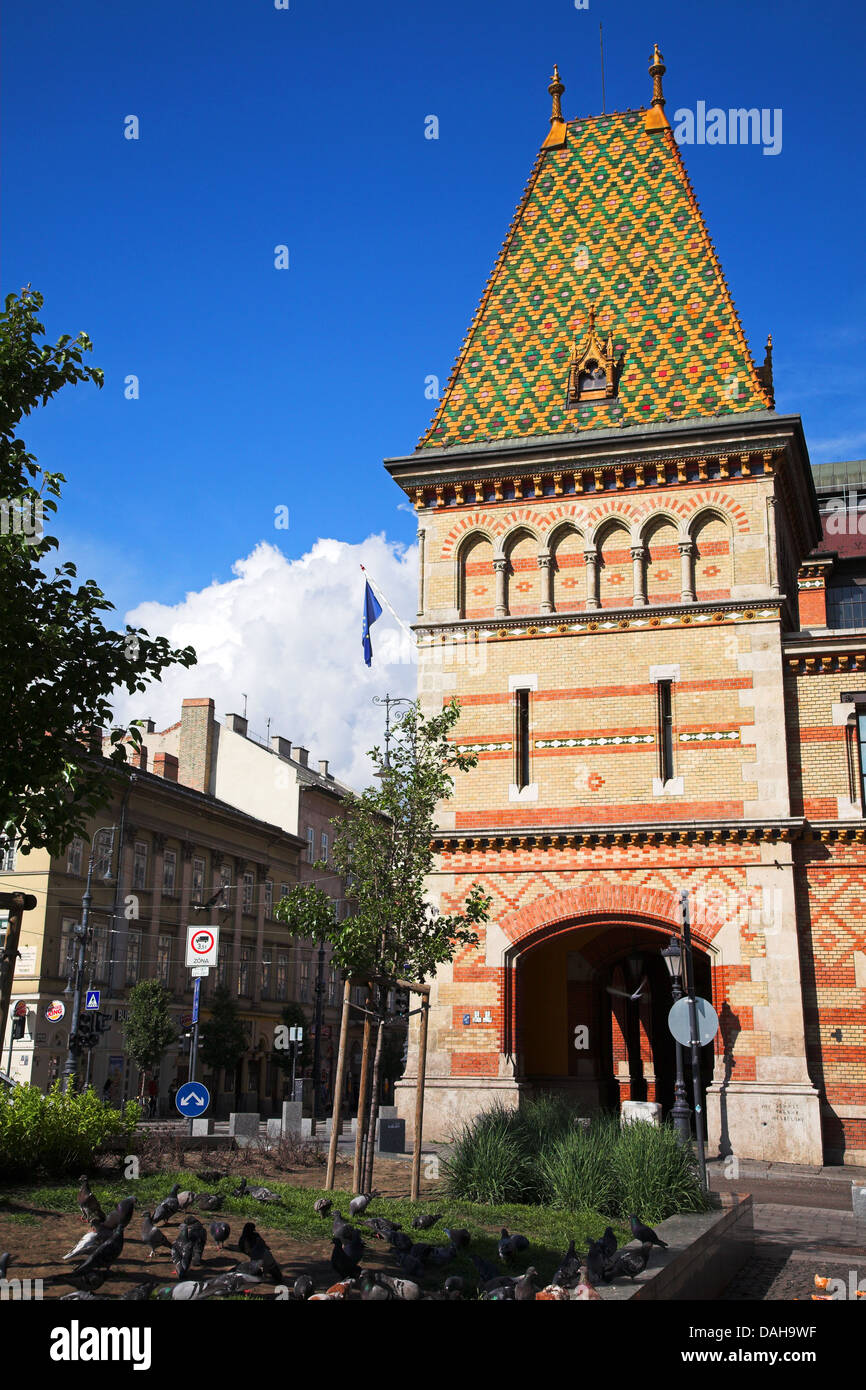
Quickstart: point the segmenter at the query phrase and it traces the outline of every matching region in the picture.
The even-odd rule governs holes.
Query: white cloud
[[[361,563],[407,625],[414,620],[417,591],[417,548],[389,542],[382,533],[354,546],[334,539],[319,539],[308,553],[295,560],[265,541],[233,565],[234,579],[214,582],[175,605],[144,601],[126,615],[127,623],[167,637],[173,646],[193,645],[199,660],[194,668],[173,667],[143,695],[131,696],[122,691],[115,708],[119,722],[150,715],[159,730],[179,720],[182,699],[213,697],[219,721],[229,712],[243,713],[243,691],[248,695],[249,730],[264,738],[268,716],[271,731],[309,749],[311,765],[326,757],[335,776],[358,789],[369,784],[372,769],[365,750],[382,740],[384,709],[371,703],[373,695],[415,696],[417,676],[413,644],[386,608],[372,629],[373,663],[369,670],[362,659],[361,630],[364,582]]]

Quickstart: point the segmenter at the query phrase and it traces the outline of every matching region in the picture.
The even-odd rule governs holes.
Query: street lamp
[[[104,882],[110,879],[111,857],[113,853],[116,825],[99,827],[94,833],[89,858],[86,885],[82,900],[82,921],[73,928],[73,935],[77,943],[77,956],[75,967],[72,1013],[67,1054],[62,1076],[62,1089],[64,1093],[68,1092],[76,1072],[78,1056],[83,1047],[79,1035],[79,1017],[81,1009],[82,978],[84,973],[85,955],[90,933],[89,919],[92,902],[92,883],[94,863],[97,851],[97,840],[103,831],[111,830],[112,839],[109,855],[108,869],[103,876]]]
[[[377,769],[374,775],[379,778],[384,778],[390,769],[389,747],[391,738],[390,709],[392,705],[406,704],[410,705],[415,702],[407,697],[391,697],[387,692],[385,698],[373,697],[372,702],[385,705],[386,710],[385,725],[385,755],[381,767]]]
[[[672,1112],[672,1116],[679,1139],[684,1145],[691,1140],[691,1111],[687,1101],[684,1079],[683,1052],[680,1042],[675,1040],[676,1058],[675,1100]],[[672,993],[675,1004],[684,996],[681,986],[682,966],[682,954],[678,938],[672,934],[669,945],[661,950],[661,954],[671,979]]]

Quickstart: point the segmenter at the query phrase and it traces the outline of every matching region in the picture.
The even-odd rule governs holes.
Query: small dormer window
[[[608,334],[607,340],[603,343],[595,330],[596,313],[595,304],[589,307],[589,326],[587,332],[580,341],[575,339],[569,370],[567,405],[573,406],[585,401],[611,400],[616,395],[617,375],[612,335]]]

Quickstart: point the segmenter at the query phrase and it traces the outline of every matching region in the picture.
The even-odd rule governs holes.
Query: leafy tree
[[[156,979],[141,981],[131,988],[128,998],[128,1017],[123,1026],[126,1050],[143,1073],[154,1073],[167,1048],[177,1040],[177,1033],[169,1012],[170,992]]]
[[[109,630],[99,615],[113,607],[93,579],[79,582],[75,564],[41,567],[58,540],[43,532],[47,515],[56,512],[64,475],[43,470],[16,433],[21,420],[67,385],[90,382],[101,388],[104,373],[83,361],[92,346],[87,334],[62,335],[54,346],[40,340],[46,331],[36,317],[44,297],[28,288],[7,296],[0,318],[0,629],[3,639],[3,659],[0,663],[0,704],[10,736],[3,739],[0,754],[0,840],[16,840],[23,849],[44,848],[59,854],[75,835],[84,834],[88,816],[108,802],[113,790],[102,753],[100,730],[111,722],[113,690],[141,692],[171,664],[192,665],[196,657],[192,648],[172,649],[164,638],[150,638],[144,629]],[[127,761],[122,739],[141,744],[140,728],[114,729],[110,762],[121,765]]]
[[[468,771],[477,764],[477,756],[459,752],[450,736],[461,713],[456,699],[434,716],[425,718],[416,702],[395,725],[388,767],[378,787],[344,798],[342,819],[333,821],[336,830],[330,868],[345,878],[353,915],[341,922],[322,922],[320,903],[310,891],[292,893],[274,909],[295,935],[310,938],[321,934],[330,942],[334,964],[352,976],[373,980],[373,1009],[376,1027],[368,1133],[374,1134],[378,1113],[387,994],[399,978],[422,983],[461,949],[478,944],[475,926],[487,920],[491,901],[478,883],[472,885],[461,910],[443,914],[427,898],[427,883],[434,864],[433,838],[437,808],[453,795],[453,773]],[[368,1145],[364,1190],[371,1188],[374,1144]],[[375,763],[382,763],[379,748],[369,750]]]
[[[235,1092],[237,1097],[240,1089],[239,1062],[250,1046],[236,1004],[227,985],[221,984],[216,987],[211,1008],[211,1017],[200,1026],[199,1037],[199,1050],[206,1066],[213,1072],[223,1069],[235,1073]]]

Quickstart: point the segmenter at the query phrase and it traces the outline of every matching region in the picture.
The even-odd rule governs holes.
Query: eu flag
[[[365,664],[370,667],[372,659],[372,648],[370,634],[370,629],[382,612],[382,607],[376,598],[368,581],[365,580],[365,587],[364,608],[362,624],[362,641]]]

